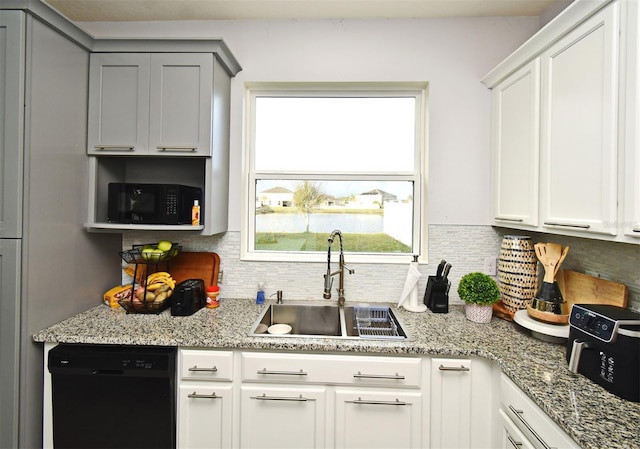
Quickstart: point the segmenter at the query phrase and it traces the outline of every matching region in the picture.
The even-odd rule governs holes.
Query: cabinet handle
[[[411,403],[406,402],[398,400],[396,397],[395,401],[387,401],[367,400],[363,400],[359,396],[357,400],[349,400],[344,402],[349,403],[357,404],[374,405],[381,405],[402,406],[411,405]]]
[[[460,372],[461,371],[466,372],[470,371],[470,368],[463,365],[460,365],[460,367],[451,367],[445,366],[441,364],[438,369],[441,371],[456,371]]]
[[[508,440],[515,449],[519,449],[522,445],[524,443],[516,441],[508,434],[507,437]]]
[[[197,146],[167,146],[161,145],[156,147],[157,150],[162,151],[168,151],[187,152],[193,152],[197,151]]]
[[[95,144],[94,149],[99,150],[120,151],[133,151],[136,147],[132,145],[96,145]]]
[[[493,218],[497,221],[519,222],[518,223],[525,221],[521,218],[517,218],[499,217],[495,217]]]
[[[188,371],[193,372],[212,372],[214,373],[218,371],[217,367],[215,366],[214,366],[210,368],[200,368],[196,365],[195,365],[192,367],[188,368]]]
[[[556,449],[549,446],[539,435],[527,421],[526,421],[523,416],[524,411],[515,409],[511,404],[508,407],[519,421],[523,424],[526,428],[541,444],[545,449]]]
[[[258,369],[257,374],[268,375],[288,375],[301,376],[305,376],[309,374],[301,369],[298,372],[294,371],[269,371],[265,368],[261,369],[263,370],[259,370]]]
[[[358,370],[357,374],[353,374],[354,379],[355,378],[380,379],[404,380],[405,376],[396,373],[393,375],[371,374],[363,374],[359,371]]]
[[[591,225],[583,224],[562,223],[560,222],[544,222],[544,225],[551,226],[563,227],[567,227],[583,229],[589,229]]]
[[[264,392],[263,395],[251,397],[251,399],[259,400],[280,401],[291,401],[298,402],[315,401],[315,399],[305,397],[301,394],[297,397],[270,396],[268,396]]]
[[[222,399],[222,397],[221,396],[217,396],[215,392],[214,392],[210,395],[203,394],[199,394],[194,391],[193,393],[189,394],[188,393],[188,398],[205,399]]]
[[[632,230],[632,232],[640,233],[640,227],[633,227]]]

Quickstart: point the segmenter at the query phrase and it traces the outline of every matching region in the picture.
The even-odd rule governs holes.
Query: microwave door
[[[129,218],[132,223],[144,223],[151,224],[160,223],[160,219],[158,211],[159,200],[158,196],[159,194],[158,189],[150,188],[139,188],[133,187],[129,193],[127,201],[128,201],[127,208]]]

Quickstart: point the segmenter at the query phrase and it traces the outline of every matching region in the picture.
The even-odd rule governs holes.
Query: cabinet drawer
[[[191,350],[181,349],[179,353],[180,378],[191,380],[206,380],[231,381],[233,376],[233,351],[227,351]]]
[[[577,444],[530,399],[510,380],[503,374],[501,378],[500,393],[502,408],[508,417],[531,443],[534,447],[539,447],[578,448]]]
[[[250,353],[242,353],[242,371],[243,381],[268,382],[344,384],[370,386],[399,387],[419,388],[421,384],[421,358],[362,356],[354,356],[298,354]]]

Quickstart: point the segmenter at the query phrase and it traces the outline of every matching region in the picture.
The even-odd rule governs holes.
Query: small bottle
[[[207,297],[206,302],[206,308],[215,308],[219,307],[219,302],[218,297],[220,292],[220,288],[216,284],[211,286],[207,287],[206,293]]]
[[[199,200],[194,200],[194,203],[192,207],[192,225],[195,226],[199,226],[200,224],[200,209]]]
[[[256,304],[263,304],[265,301],[264,282],[259,282],[258,285],[258,290],[256,300]]]

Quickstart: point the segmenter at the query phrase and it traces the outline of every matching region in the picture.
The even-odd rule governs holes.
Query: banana
[[[159,291],[161,287],[166,286],[168,287],[166,283],[162,282],[156,282],[152,284],[147,286],[147,291]]]
[[[171,274],[167,272],[157,272],[152,274],[147,277],[147,284],[151,284],[155,282],[153,281],[158,278],[165,277],[171,277]]]

